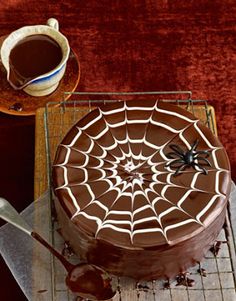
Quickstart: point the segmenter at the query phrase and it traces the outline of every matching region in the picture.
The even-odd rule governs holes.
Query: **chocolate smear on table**
[[[45,289],[41,289],[43,290],[38,290],[37,292],[39,293],[43,293],[48,291]]]

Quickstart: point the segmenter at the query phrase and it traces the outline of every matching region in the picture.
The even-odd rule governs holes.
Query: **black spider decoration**
[[[170,148],[174,151],[167,154],[165,155],[170,159],[176,159],[167,163],[166,162],[166,167],[177,168],[174,174],[174,175],[178,175],[180,172],[184,170],[189,166],[194,168],[197,167],[207,176],[208,172],[203,166],[211,166],[211,163],[206,158],[210,156],[209,151],[205,150],[197,151],[196,149],[198,145],[199,141],[200,140],[195,140],[195,142],[191,145],[191,149],[185,152],[179,146],[174,144],[170,145]]]

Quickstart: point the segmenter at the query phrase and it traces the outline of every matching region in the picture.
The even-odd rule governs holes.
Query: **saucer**
[[[0,75],[1,79],[0,84],[0,112],[2,112],[13,115],[27,116],[28,115],[35,115],[37,109],[44,106],[49,102],[64,100],[67,100],[72,94],[64,94],[64,92],[71,92],[75,91],[80,79],[80,67],[78,59],[76,55],[72,49],[71,49],[66,69],[65,74],[59,84],[58,88],[52,93],[48,95],[40,97],[34,97],[27,94],[23,91],[19,90],[14,90],[11,86],[7,80],[6,71],[0,60]],[[0,37],[0,48],[2,43],[7,36],[2,36],[4,37]]]

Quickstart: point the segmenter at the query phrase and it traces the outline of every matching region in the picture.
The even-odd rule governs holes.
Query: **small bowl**
[[[35,78],[30,81],[24,86],[22,88],[26,93],[32,96],[44,96],[49,94],[53,92],[58,87],[59,83],[63,76],[65,72],[67,60],[68,60],[70,51],[70,47],[67,39],[64,35],[59,32],[59,24],[57,20],[53,18],[51,18],[47,21],[47,25],[43,25],[25,26],[11,33],[4,41],[1,48],[1,61],[7,72],[7,80],[9,81],[10,68],[9,67],[9,56],[12,49],[19,41],[28,36],[36,34],[41,34],[46,35],[54,39],[58,43],[62,50],[62,59],[59,65],[51,71],[41,75]]]

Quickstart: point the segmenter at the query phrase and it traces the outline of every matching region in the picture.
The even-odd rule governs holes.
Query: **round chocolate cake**
[[[156,100],[119,102],[105,105],[92,111],[72,127],[58,147],[53,167],[53,181],[57,214],[63,236],[73,249],[82,259],[99,266],[116,275],[130,276],[137,279],[171,278],[184,271],[201,260],[216,238],[224,223],[230,187],[230,167],[226,152],[212,132],[190,113],[176,105],[157,101]]]

